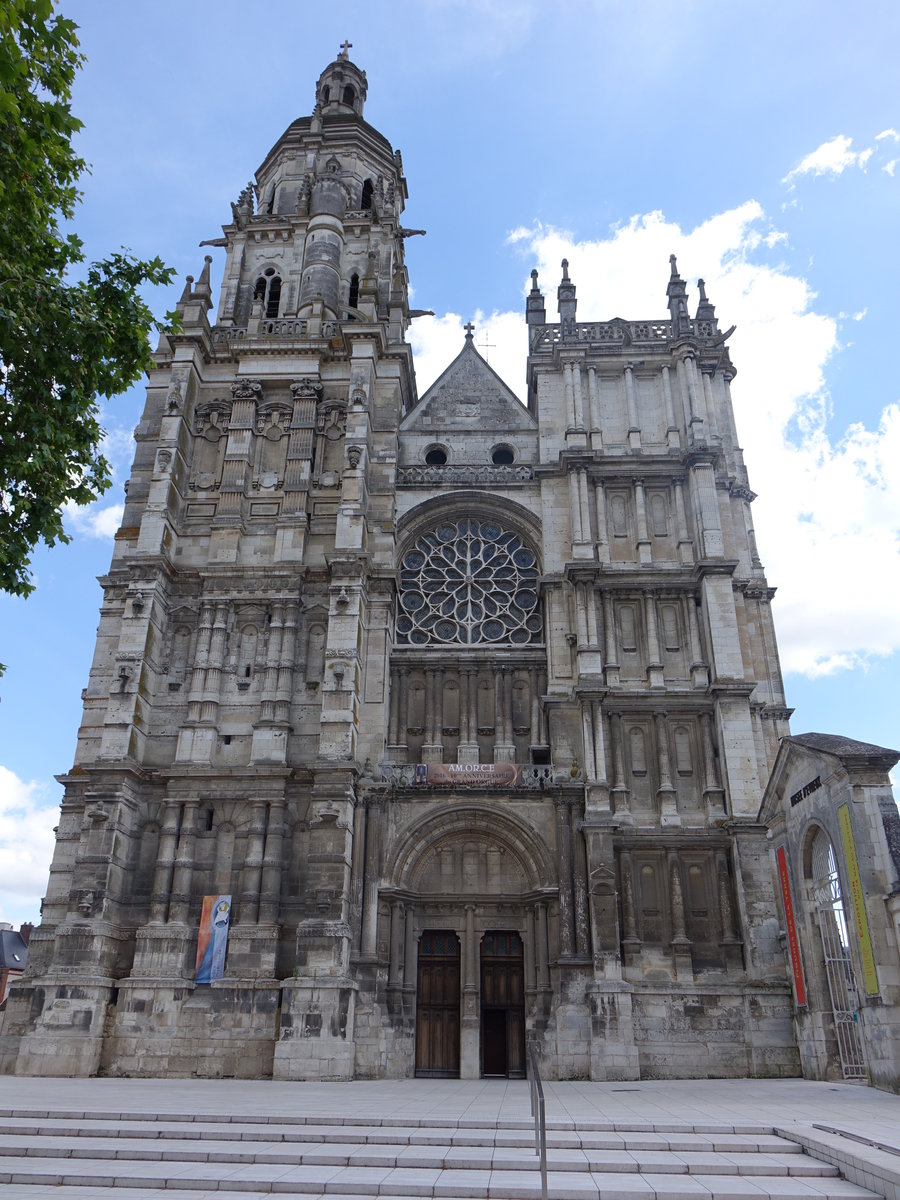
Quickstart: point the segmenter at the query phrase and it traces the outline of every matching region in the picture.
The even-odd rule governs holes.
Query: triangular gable
[[[520,431],[534,432],[537,427],[536,421],[511,390],[476,350],[471,339],[467,337],[464,348],[426,392],[416,407],[401,423],[403,431],[466,430],[515,432]]]

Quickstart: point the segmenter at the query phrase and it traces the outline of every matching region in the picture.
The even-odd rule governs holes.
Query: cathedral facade
[[[526,303],[527,403],[523,405],[478,353],[469,327],[459,354],[421,398],[414,376],[402,215],[407,192],[400,153],[363,119],[367,80],[343,51],[318,79],[315,112],[288,127],[237,202],[219,240],[226,266],[214,324],[209,262],[180,298],[180,329],[160,340],[105,593],[75,764],[68,774],[48,892],[25,980],[12,991],[0,1037],[1,1068],[24,1073],[242,1076],[290,1079],[523,1076],[531,1043],[548,1078],[827,1074],[837,1040],[825,1021],[801,1028],[771,834],[792,828],[794,755],[839,753],[837,747],[791,745],[767,581],[754,538],[749,484],[733,419],[729,346],[701,282],[693,315],[674,257],[668,264],[667,315],[654,320],[581,320],[565,262],[551,321],[536,271]],[[882,797],[891,754],[883,750],[854,785]],[[878,860],[882,892],[898,883],[886,835]],[[891,962],[891,919],[878,925],[876,956]],[[215,901],[223,928],[201,930],[205,897]],[[805,827],[797,827],[790,868],[802,873]]]

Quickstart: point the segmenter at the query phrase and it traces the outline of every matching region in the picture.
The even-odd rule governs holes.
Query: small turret
[[[530,325],[541,325],[546,324],[546,313],[544,297],[538,286],[538,271],[534,268],[531,272],[532,288],[526,299],[526,322]]]
[[[353,112],[362,118],[367,89],[366,74],[350,61],[348,52],[353,44],[345,40],[335,61],[325,68],[318,80],[316,91],[316,103],[318,111],[322,116],[334,114]]]
[[[696,313],[696,319],[699,321],[706,321],[711,322],[714,330],[716,329],[716,324],[715,307],[708,299],[706,294],[705,283],[704,279],[698,279],[698,286],[700,297]]]
[[[568,271],[568,259],[563,259],[561,264],[563,272],[562,279],[558,289],[558,311],[561,323],[574,322],[576,314],[576,288],[569,278]]]
[[[673,334],[676,338],[691,334],[691,323],[688,312],[686,298],[687,292],[685,283],[678,273],[676,257],[673,253],[669,258],[671,269],[670,277],[667,289],[668,305],[673,327]]]
[[[204,259],[204,264],[199,278],[193,290],[193,298],[204,302],[207,309],[212,308],[212,296],[210,280],[210,268],[212,261],[212,256],[206,255]]]

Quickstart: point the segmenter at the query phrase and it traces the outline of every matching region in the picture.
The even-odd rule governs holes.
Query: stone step
[[[59,1188],[172,1190],[181,1193],[237,1192],[264,1195],[353,1196],[454,1198],[471,1197],[493,1200],[529,1200],[540,1195],[539,1171],[450,1168],[442,1170],[416,1168],[210,1164],[204,1163],[136,1162],[111,1164],[108,1160],[67,1160],[57,1163],[10,1157],[0,1162],[0,1187],[52,1189],[57,1197]],[[563,1172],[553,1170],[548,1173],[549,1195],[557,1200],[756,1200],[872,1200],[874,1194],[840,1178],[817,1178],[812,1182],[792,1177],[709,1175],[700,1180],[688,1175],[647,1173]]]
[[[27,1149],[24,1157],[50,1159],[58,1158],[146,1162],[150,1161],[381,1167],[405,1167],[419,1169],[464,1169],[533,1170],[535,1158],[533,1146],[516,1148],[489,1146],[392,1146],[346,1142],[313,1142],[291,1149],[283,1143],[271,1145],[256,1143],[241,1146],[229,1140],[190,1143],[183,1139],[156,1139],[148,1146],[148,1139],[59,1137],[46,1134],[39,1137]],[[838,1176],[837,1168],[802,1154],[714,1153],[564,1149],[548,1148],[548,1163],[551,1169],[565,1171],[709,1175]],[[22,1157],[22,1137],[17,1134],[0,1134],[0,1158]]]
[[[224,1131],[222,1122],[209,1122],[204,1118],[188,1121],[137,1119],[131,1115],[117,1122],[107,1115],[103,1118],[37,1120],[33,1117],[14,1117],[0,1120],[0,1133],[34,1137],[47,1134],[89,1137],[170,1139],[300,1143],[328,1141],[388,1145],[467,1145],[525,1147],[533,1145],[533,1124],[523,1127],[438,1126],[324,1123],[321,1119],[304,1126],[234,1121]],[[622,1129],[614,1133],[548,1128],[547,1147],[565,1149],[715,1153],[778,1153],[802,1155],[802,1147],[769,1131],[704,1134],[689,1131],[645,1132]]]
[[[531,1119],[478,1119],[476,1114],[456,1121],[324,1114],[302,1118],[276,1113],[199,1113],[82,1112],[59,1110],[0,1113],[0,1199],[42,1200],[51,1190],[55,1200],[95,1200],[119,1188],[135,1200],[175,1191],[185,1200],[232,1192],[251,1197],[382,1197],[388,1200],[419,1196],[437,1200],[531,1200],[540,1196],[540,1179]],[[836,1165],[806,1155],[799,1143],[762,1124],[649,1122],[585,1123],[559,1117],[548,1122],[549,1195],[557,1200],[872,1200],[875,1194],[842,1178]]]

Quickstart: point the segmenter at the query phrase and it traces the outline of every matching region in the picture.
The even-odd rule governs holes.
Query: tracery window
[[[516,533],[505,529],[492,520],[465,519],[442,523],[435,529],[418,536],[402,557],[396,640],[399,645],[458,644],[469,645],[508,643],[523,645],[542,642],[542,622],[538,593],[538,564],[533,552]]]

